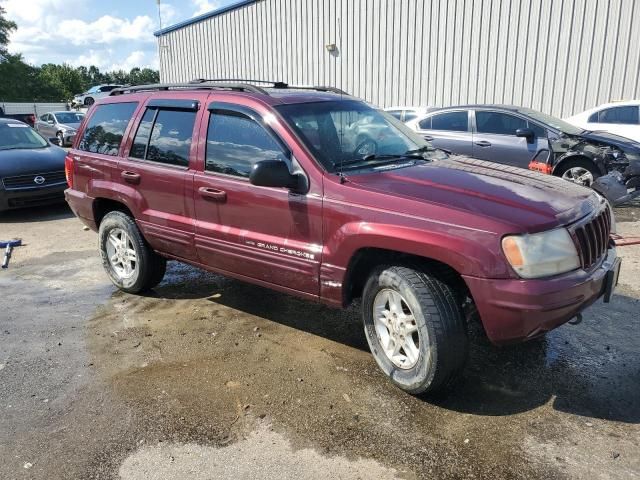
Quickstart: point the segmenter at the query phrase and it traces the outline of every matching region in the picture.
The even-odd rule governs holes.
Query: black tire
[[[112,211],[102,219],[99,229],[99,246],[103,265],[112,282],[120,289],[129,293],[138,293],[153,288],[161,282],[166,270],[166,259],[155,253],[146,242],[135,222],[128,214],[118,211]],[[136,266],[131,277],[124,278],[119,275],[109,259],[107,252],[108,235],[115,229],[123,230],[129,237],[137,258]]]
[[[84,105],[86,106],[90,106],[94,104],[95,102],[95,101],[92,97],[88,97],[84,99]]]
[[[65,146],[64,139],[64,134],[63,136],[62,132],[59,132],[58,131],[57,136],[59,143],[60,148]]]
[[[590,172],[592,176],[594,181],[601,176],[601,174],[594,163],[592,161],[582,158],[578,158],[576,159],[572,159],[562,163],[558,167],[554,172],[555,175],[562,178],[565,173],[574,168],[582,168]],[[583,185],[586,186],[591,187],[591,185]]]
[[[365,333],[372,353],[378,365],[396,386],[411,394],[432,393],[447,388],[456,380],[463,369],[468,355],[468,340],[465,320],[454,289],[429,272],[401,266],[386,266],[374,271],[365,285],[362,304]],[[400,294],[413,314],[419,335],[418,357],[415,365],[408,368],[402,368],[393,363],[385,351],[375,325],[374,310],[374,302],[379,293],[384,290],[392,290]]]

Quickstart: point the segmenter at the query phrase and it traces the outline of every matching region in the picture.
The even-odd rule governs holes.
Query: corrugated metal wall
[[[185,81],[195,78],[241,78],[274,79],[300,84],[333,85],[381,106],[402,105],[448,105],[464,103],[508,103],[530,107],[559,116],[565,116],[611,100],[640,98],[640,0],[445,0],[437,1],[401,0],[261,0],[161,35],[161,76],[163,81]],[[340,54],[334,57],[324,47],[332,42],[337,45]]]

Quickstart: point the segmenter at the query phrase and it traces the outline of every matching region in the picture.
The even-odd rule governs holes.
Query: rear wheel
[[[107,214],[100,223],[99,234],[100,249],[103,265],[112,282],[120,289],[129,293],[137,293],[154,287],[163,280],[166,268],[166,260],[151,249],[142,236],[134,220],[128,215],[119,211],[114,211]]]
[[[461,308],[451,287],[429,272],[400,266],[381,267],[371,275],[366,284],[363,297],[363,318],[366,336],[372,353],[378,365],[394,384],[412,394],[437,391],[453,383],[463,369],[468,352],[466,326]]]
[[[555,174],[564,179],[583,186],[590,187],[594,184],[593,183],[600,175],[595,165],[591,161],[584,159],[577,159],[573,160],[570,160],[560,165]]]
[[[86,99],[85,97],[84,104],[86,106],[90,106],[94,104],[95,102],[95,100],[91,97],[87,97]]]

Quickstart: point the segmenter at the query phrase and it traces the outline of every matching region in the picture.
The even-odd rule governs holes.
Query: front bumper
[[[67,186],[65,182],[60,184],[43,187],[25,189],[7,190],[0,188],[0,211],[39,206],[44,206],[64,202],[64,191]]]
[[[514,343],[536,337],[565,323],[592,304],[605,293],[607,273],[616,266],[616,248],[610,248],[604,261],[598,266],[587,272],[580,270],[551,278],[530,280],[518,279],[488,279],[464,276],[478,310],[487,335],[494,344]]]

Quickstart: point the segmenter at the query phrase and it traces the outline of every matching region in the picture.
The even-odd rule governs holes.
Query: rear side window
[[[419,116],[415,113],[408,111],[406,111],[405,114],[404,121],[407,122],[413,120]]]
[[[430,130],[431,129],[432,121],[431,116],[420,121],[419,124],[420,129]]]
[[[223,110],[216,110],[211,113],[208,128],[205,169],[208,171],[248,178],[254,164],[262,160],[270,160],[277,159],[285,161],[287,157],[281,145],[264,127],[248,116],[239,112]]]
[[[494,134],[511,135],[515,135],[517,129],[522,128],[527,128],[527,121],[515,116],[498,112],[476,111],[476,128],[478,133]]]
[[[118,151],[125,131],[137,106],[137,102],[119,103],[101,105],[97,106],[95,111],[89,120],[83,133],[82,138],[78,146],[80,150],[114,156],[118,155]]]
[[[442,130],[449,131],[468,132],[468,115],[467,111],[457,111],[455,112],[448,112],[435,115],[431,117],[431,130]]]
[[[636,125],[640,123],[639,112],[639,106],[622,106],[618,107],[614,107],[602,110],[591,115],[588,122],[597,123],[602,123],[625,124]]]
[[[195,111],[172,110],[148,108],[145,113],[138,128],[130,154],[131,157],[177,166],[187,167],[189,163],[189,157],[192,141],[193,131],[196,115]]]
[[[398,119],[401,120],[402,115],[402,111],[396,110],[392,110],[387,112],[388,113]]]

